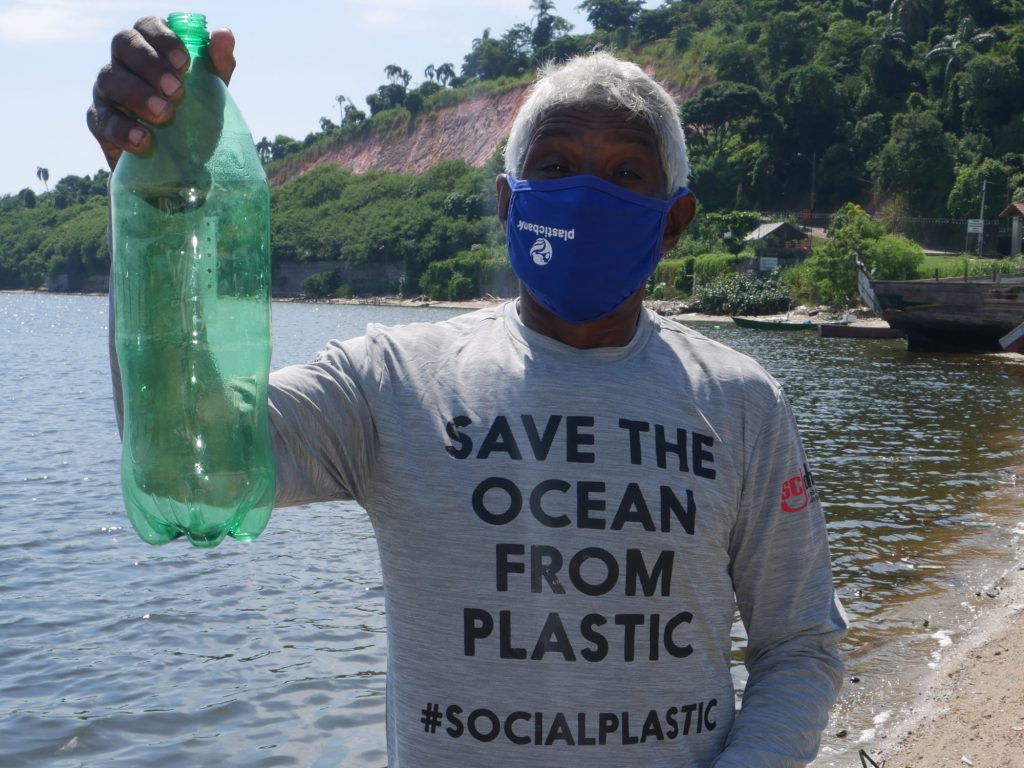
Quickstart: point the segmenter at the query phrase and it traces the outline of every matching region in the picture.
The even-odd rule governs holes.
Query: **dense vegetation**
[[[1024,200],[1024,0],[670,0],[646,10],[639,0],[584,0],[581,5],[595,31],[578,36],[549,0],[532,0],[532,19],[495,36],[485,29],[457,69],[450,62],[428,67],[420,84],[398,63],[385,69],[386,82],[366,98],[369,115],[339,95],[339,122],[323,117],[320,131],[297,140],[283,135],[256,143],[270,173],[306,162],[327,147],[357,135],[405,129],[416,117],[477,93],[499,92],[528,82],[537,64],[605,45],[654,70],[671,89],[687,96],[681,113],[688,132],[693,170],[691,185],[703,205],[700,219],[651,281],[652,294],[674,295],[711,284],[743,258],[742,235],[758,222],[752,211],[814,209],[839,211],[828,241],[816,244],[812,258],[760,292],[770,298],[781,284],[794,297],[838,303],[850,300],[853,253],[898,276],[918,274],[923,266],[919,247],[892,234],[894,227],[913,234],[913,220],[976,217],[984,199],[984,218],[994,219],[1010,199]],[[393,265],[404,274],[401,284],[380,283],[374,290],[455,298],[476,295],[503,280],[502,236],[494,221],[493,178],[498,169],[497,155],[483,170],[447,162],[420,176],[374,172],[359,176],[327,164],[274,189],[272,217],[274,261],[335,261],[343,265]],[[92,177],[67,176],[41,196],[28,189],[0,198],[0,288],[32,288],[61,273],[72,290],[107,270],[105,172]],[[309,293],[329,294],[353,291],[340,274],[330,270],[308,282]]]

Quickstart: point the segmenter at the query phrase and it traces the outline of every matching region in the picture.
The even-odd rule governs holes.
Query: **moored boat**
[[[1000,350],[999,340],[1024,321],[1024,273],[983,276],[913,280],[870,280],[862,265],[858,263],[858,286],[863,300],[888,324],[906,335],[909,350],[928,352]]]
[[[765,330],[785,330],[789,331],[800,330],[813,330],[816,326],[812,321],[808,320],[798,322],[781,319],[763,319],[737,316],[733,316],[732,319],[737,326],[743,328]]]
[[[824,338],[868,338],[895,339],[904,337],[903,331],[888,326],[872,325],[860,325],[849,323],[822,323],[818,325],[819,335]]]

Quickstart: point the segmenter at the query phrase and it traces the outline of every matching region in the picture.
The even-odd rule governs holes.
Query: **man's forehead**
[[[590,107],[562,107],[549,112],[539,120],[531,137],[532,141],[544,138],[569,137],[581,130],[591,130],[610,131],[625,141],[634,142],[656,148],[657,140],[655,133],[644,119],[624,110],[603,109]]]

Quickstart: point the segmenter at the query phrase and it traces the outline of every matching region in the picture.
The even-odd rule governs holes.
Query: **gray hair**
[[[667,91],[633,63],[618,60],[608,52],[599,51],[583,56],[578,56],[561,65],[547,64],[541,68],[538,79],[514,121],[505,151],[505,169],[518,177],[522,174],[529,145],[535,131],[541,122],[553,112],[567,108],[585,108],[625,112],[647,124],[656,137],[660,160],[667,179],[667,196],[688,184],[689,168],[685,139],[676,104]]]

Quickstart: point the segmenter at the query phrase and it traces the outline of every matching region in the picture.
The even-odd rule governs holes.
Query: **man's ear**
[[[665,231],[663,235],[660,249],[662,254],[668,254],[676,245],[683,233],[695,217],[697,201],[694,194],[690,193],[677,199],[669,210]]]
[[[496,178],[497,212],[502,228],[506,229],[511,196],[511,190],[508,183],[506,174],[500,173]]]

